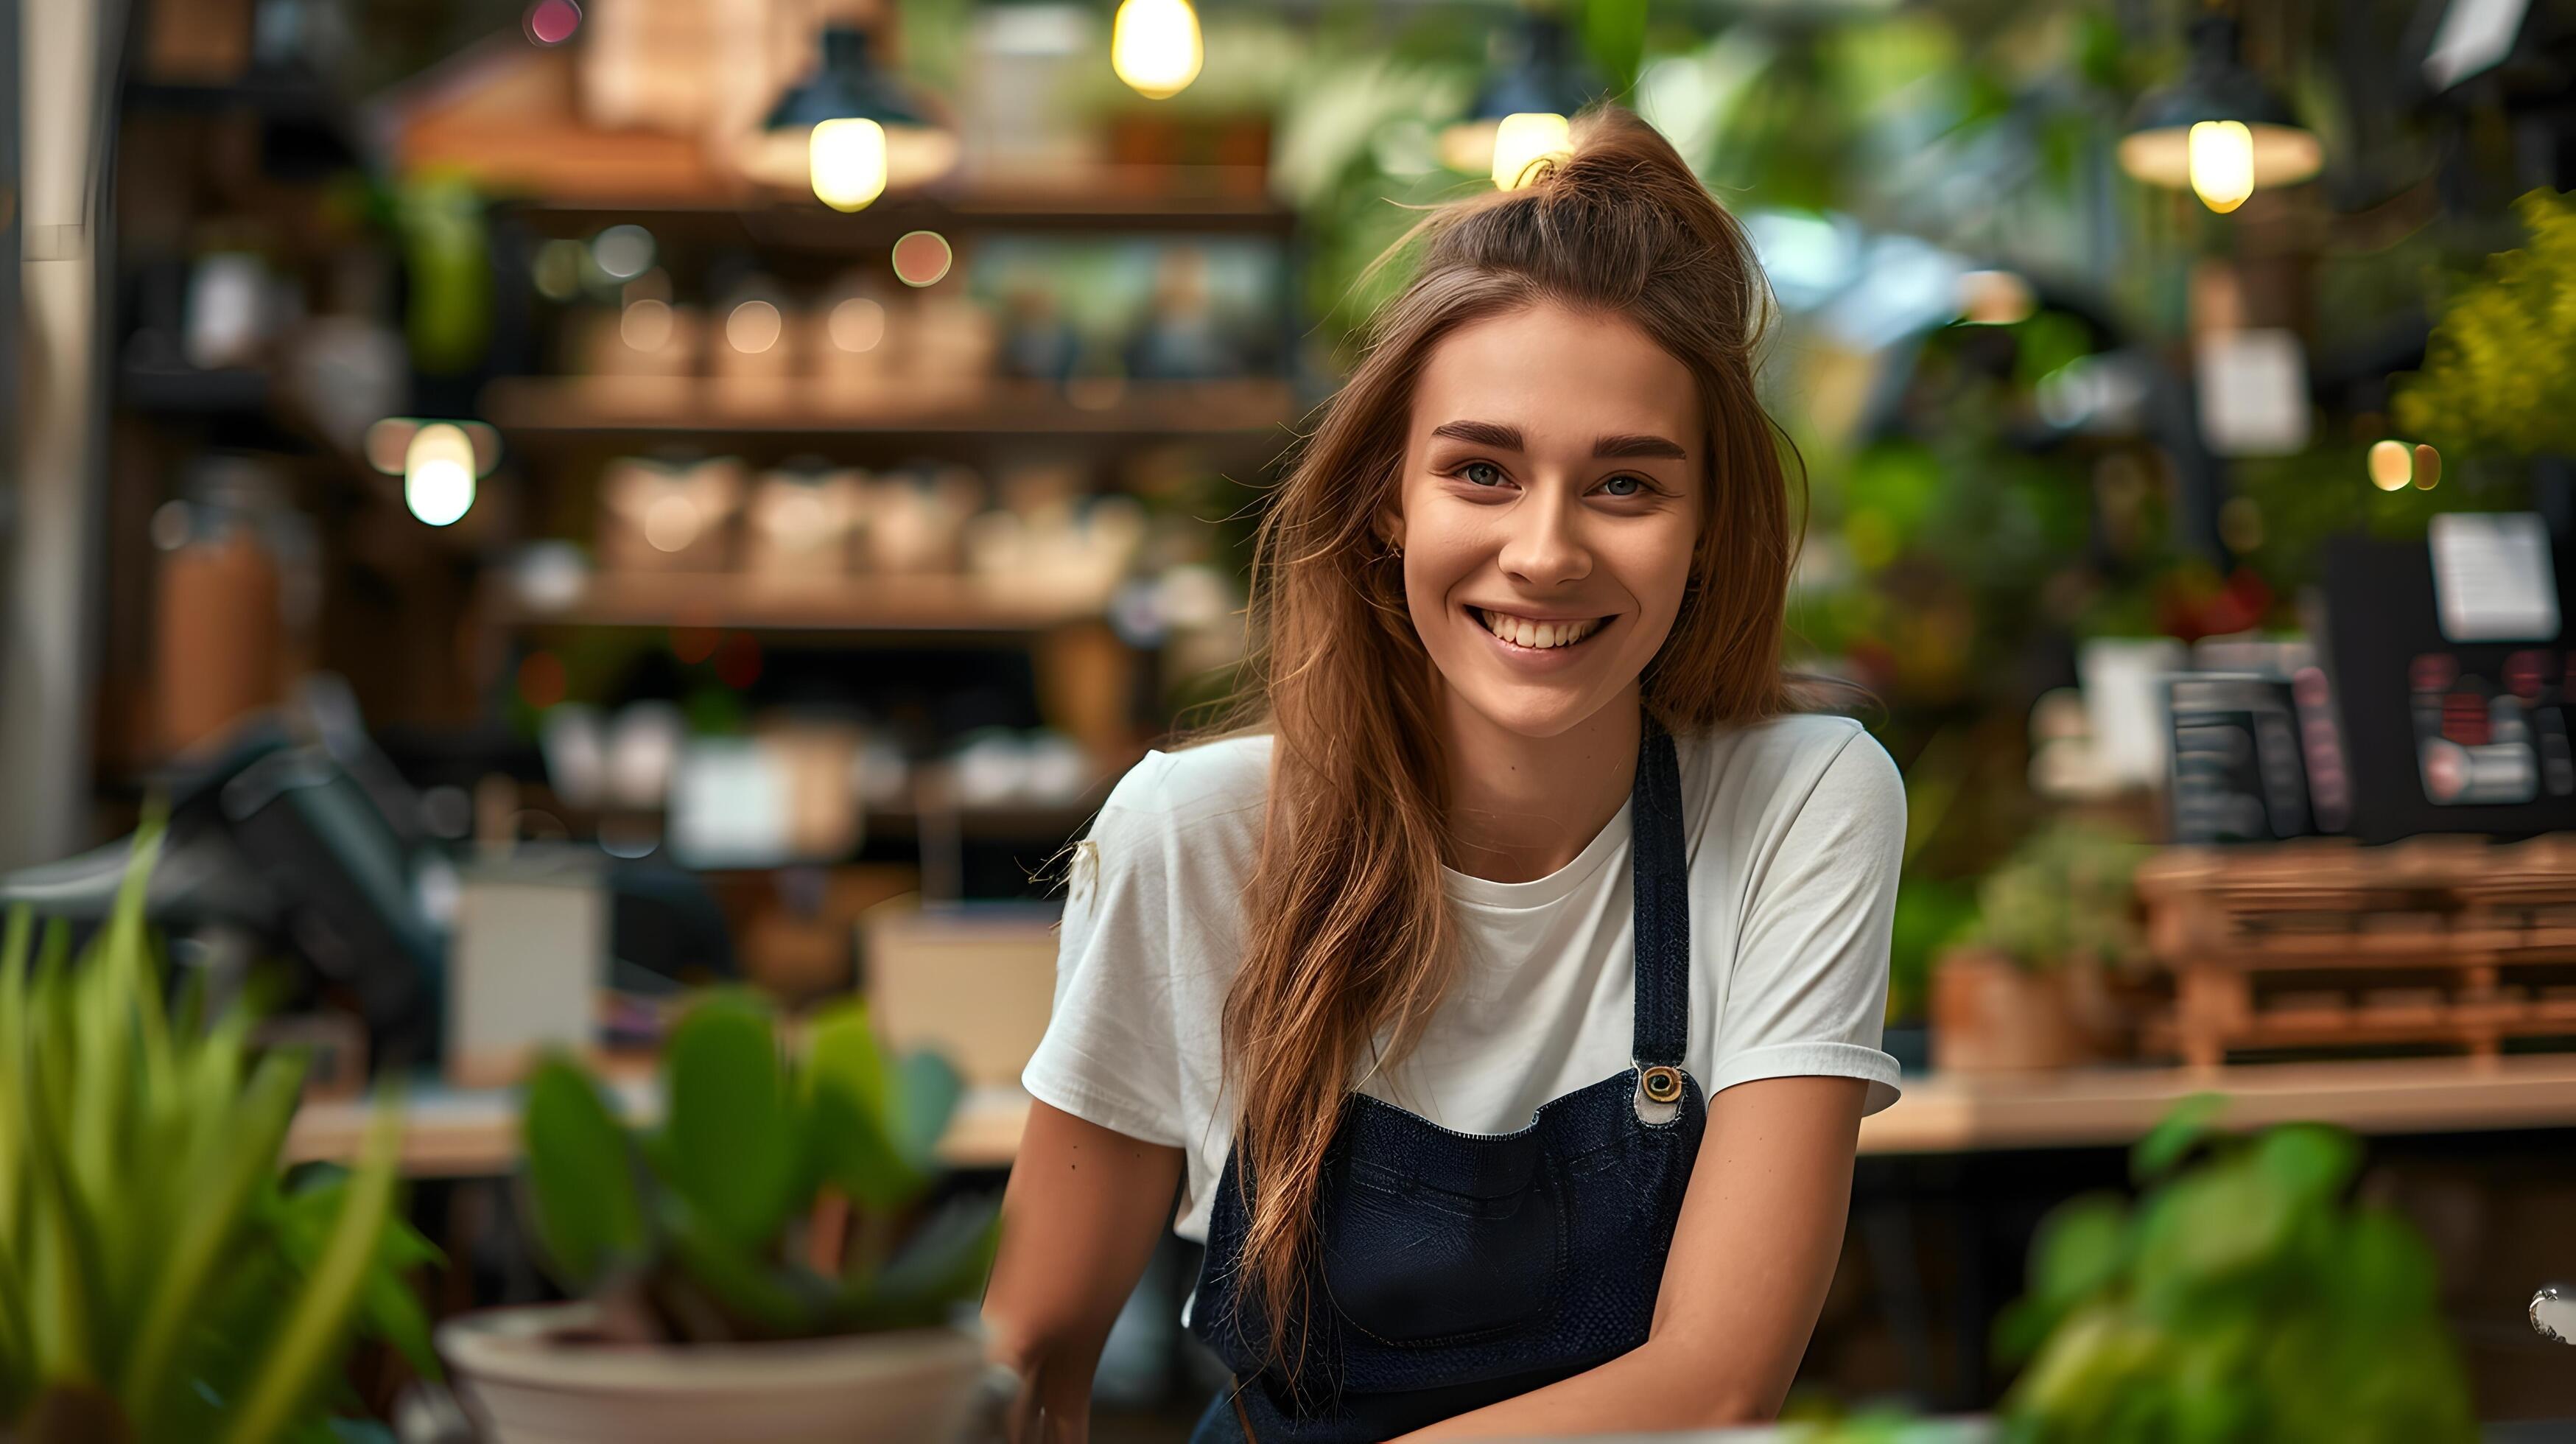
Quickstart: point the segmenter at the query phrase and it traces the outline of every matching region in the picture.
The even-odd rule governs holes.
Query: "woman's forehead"
[[[1700,411],[1697,387],[1689,369],[1624,317],[1543,304],[1462,325],[1432,346],[1414,388],[1410,433],[1416,445],[1429,441],[1435,429],[1463,422],[1514,428],[1531,450],[1590,449],[1604,436],[1667,435],[1696,453]]]

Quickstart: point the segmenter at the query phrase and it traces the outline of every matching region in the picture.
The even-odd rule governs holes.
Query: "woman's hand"
[[[1020,1381],[1003,1426],[1011,1444],[1079,1444],[1087,1438],[1090,1385],[1108,1334],[1170,1220],[1183,1161],[1180,1149],[1139,1141],[1039,1102],[1033,1103],[1005,1194],[998,1254],[982,1307],[991,1358],[1015,1371]]]

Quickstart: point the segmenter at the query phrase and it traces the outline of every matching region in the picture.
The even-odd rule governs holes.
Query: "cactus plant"
[[[360,1328],[393,1342],[425,1376],[437,1374],[423,1312],[401,1276],[436,1253],[395,1214],[400,1115],[380,1107],[356,1171],[287,1183],[278,1160],[303,1077],[300,1055],[253,1048],[248,1011],[235,1006],[210,1019],[193,984],[173,1011],[142,904],[160,828],[147,822],[111,917],[76,959],[59,920],[42,930],[23,908],[0,930],[0,1433],[28,1441],[226,1441],[231,1444],[326,1438],[342,1356]]]

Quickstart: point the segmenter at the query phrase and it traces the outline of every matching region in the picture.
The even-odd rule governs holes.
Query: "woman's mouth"
[[[1579,645],[1599,633],[1613,619],[1607,617],[1573,621],[1537,622],[1488,609],[1469,607],[1470,611],[1486,631],[1506,647],[1518,651],[1538,652],[1557,651]]]

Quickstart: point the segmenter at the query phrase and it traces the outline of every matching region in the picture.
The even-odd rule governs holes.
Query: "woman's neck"
[[[1444,689],[1443,706],[1449,777],[1450,866],[1471,876],[1507,883],[1533,881],[1565,867],[1608,825],[1631,794],[1640,742],[1641,713],[1633,690],[1563,733],[1540,739],[1501,727]]]

